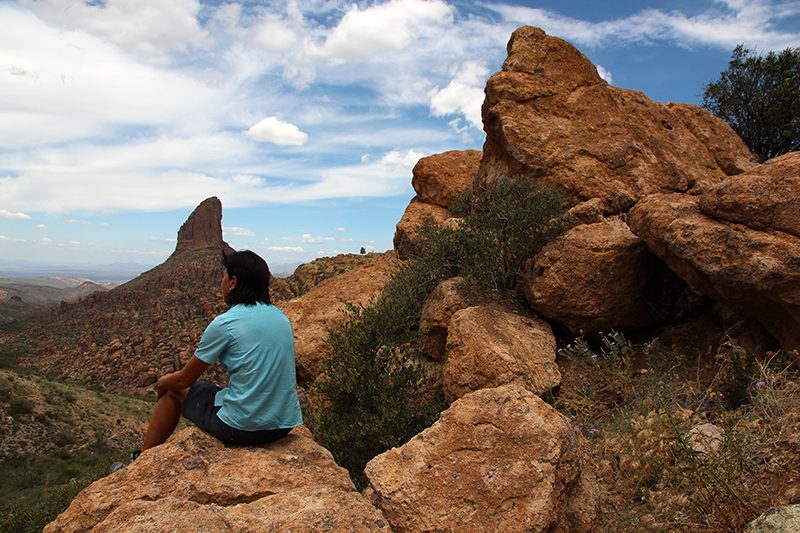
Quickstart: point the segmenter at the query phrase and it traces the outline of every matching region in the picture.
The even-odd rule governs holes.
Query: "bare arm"
[[[197,380],[210,365],[206,363],[194,356],[193,355],[186,365],[179,371],[164,375],[157,380],[157,397],[160,398],[167,390],[181,390],[186,389],[196,382]]]

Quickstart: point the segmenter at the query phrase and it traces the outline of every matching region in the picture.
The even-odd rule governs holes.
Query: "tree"
[[[772,51],[763,57],[739,44],[734,50],[727,70],[721,73],[720,79],[704,86],[702,106],[730,124],[752,151],[765,160],[793,151],[800,150],[800,48],[788,48],[778,53]]]

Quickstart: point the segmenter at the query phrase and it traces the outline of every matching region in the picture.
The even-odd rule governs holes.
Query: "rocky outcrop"
[[[192,213],[178,231],[176,248],[174,254],[179,254],[189,250],[195,250],[208,248],[219,249],[220,247],[229,249],[223,239],[221,222],[222,218],[222,203],[217,197],[212,197],[203,201]]]
[[[695,137],[705,145],[722,171],[728,175],[736,175],[756,168],[760,162],[758,157],[750,151],[744,142],[727,123],[718,118],[710,112],[694,105],[669,102],[666,106],[669,110],[679,117]]]
[[[466,189],[471,189],[478,173],[482,152],[474,150],[452,151],[427,157],[420,159],[413,169],[412,185],[419,200],[425,203],[442,207],[449,208],[456,200],[456,195]]]
[[[364,470],[370,482],[365,494],[381,509],[395,533],[450,532],[459,533],[498,532],[591,532],[597,505],[598,491],[585,440],[563,415],[559,414],[535,395],[520,387],[506,386],[471,393],[456,401],[435,424],[413,438],[406,445],[388,451],[369,462]]]
[[[472,187],[476,179],[480,163],[482,152],[474,150],[452,151],[423,158],[418,161],[413,170],[412,185],[416,193],[398,224],[394,238],[394,248],[400,258],[405,259],[418,253],[414,241],[420,237],[417,228],[426,220],[430,219],[438,226],[452,219],[447,209],[455,202],[456,195],[464,190]]]
[[[741,224],[753,229],[768,232],[781,232],[800,238],[800,152],[793,152],[773,159],[733,179],[729,179],[713,187],[701,196],[699,205],[702,212],[709,217],[729,222]]]
[[[330,257],[322,257],[315,259],[309,263],[299,265],[292,274],[284,278],[273,279],[270,288],[271,301],[274,303],[295,298],[304,295],[319,283],[359,267],[367,266],[375,262],[394,261],[396,255],[390,251],[384,253],[352,254],[342,254]]]
[[[768,510],[747,525],[742,533],[795,533],[800,530],[800,504],[791,505],[773,508]]]
[[[44,533],[111,532],[122,533],[148,531],[197,531],[200,526],[206,533],[228,533],[232,531],[261,531],[390,533],[391,529],[382,514],[357,493],[346,471],[335,464],[329,452],[315,443],[306,429],[300,426],[281,440],[267,445],[251,447],[227,446],[197,428],[189,428],[175,435],[165,444],[146,451],[129,466],[94,483],[79,493],[67,509],[44,529]]]
[[[388,280],[396,265],[394,254],[371,254],[364,264],[320,282],[301,296],[292,300],[276,302],[276,306],[283,310],[292,324],[295,337],[295,353],[297,369],[297,377],[299,381],[313,381],[321,374],[328,328],[333,326],[344,318],[345,302],[358,305],[365,305],[378,294]]]
[[[533,27],[522,27],[514,32],[508,44],[508,56],[501,70],[488,79],[482,113],[486,136],[480,170],[484,180],[493,180],[502,175],[527,175],[543,186],[554,187],[566,193],[572,205],[598,197],[604,202],[607,215],[626,211],[643,197],[656,192],[685,192],[721,181],[725,175],[714,156],[685,123],[686,113],[677,114],[639,92],[612,87],[600,78],[591,62],[570,44]],[[720,120],[703,114],[703,125],[695,130],[726,129]],[[743,153],[732,156],[734,160],[747,159],[749,152],[742,142],[731,148]]]
[[[640,201],[628,215],[628,223],[634,233],[647,243],[649,249],[667,263],[671,269],[696,290],[724,304],[740,314],[758,319],[788,352],[800,347],[800,238],[780,231],[761,231],[742,224],[712,218],[704,214],[698,204],[703,202],[695,197],[679,194],[657,194]]]
[[[598,223],[577,226],[546,247],[527,266],[521,285],[529,303],[541,315],[565,327],[571,335],[576,336],[582,331],[588,334],[600,331],[638,329],[654,325],[665,320],[669,310],[669,291],[671,274],[665,264],[648,250],[646,244],[631,232],[623,220],[608,220]]]
[[[399,259],[405,259],[419,255],[420,251],[417,241],[420,237],[418,229],[428,219],[436,225],[446,224],[451,218],[448,210],[437,205],[425,203],[415,196],[407,207],[401,219],[397,224],[393,240],[394,249]]]
[[[561,384],[561,375],[555,361],[556,351],[556,342],[549,324],[534,316],[523,316],[499,305],[478,305],[454,312],[447,329],[447,358],[443,371],[443,385],[446,402],[450,403],[472,391],[504,385],[518,385],[537,393],[545,392]]]

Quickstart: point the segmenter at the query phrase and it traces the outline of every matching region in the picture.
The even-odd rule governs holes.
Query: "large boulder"
[[[416,436],[403,446],[381,454],[367,464],[365,472],[370,484],[365,493],[383,512],[395,533],[439,532],[443,533],[584,532],[591,531],[598,500],[598,489],[585,440],[563,415],[559,414],[536,395],[518,386],[505,386],[471,393],[452,404],[433,425]]]
[[[645,328],[663,321],[669,306],[669,281],[672,276],[665,264],[648,250],[646,243],[632,233],[623,220],[607,220],[599,223],[577,226],[546,247],[526,267],[526,272],[521,279],[521,286],[532,308],[545,317],[563,326],[573,335],[578,335],[581,331],[590,334],[615,328],[620,330]]]
[[[448,208],[455,202],[457,194],[466,189],[471,189],[479,169],[482,152],[474,150],[467,150],[463,151],[450,151],[419,159],[412,172],[412,186],[416,193],[417,198],[426,203]]]
[[[414,241],[419,238],[418,228],[428,219],[438,226],[452,220],[448,210],[455,201],[458,193],[473,186],[479,169],[482,152],[474,150],[464,151],[451,151],[419,159],[413,170],[412,185],[416,193],[397,226],[393,242],[398,257],[405,259],[418,253]]]
[[[498,304],[492,305],[477,305],[460,310],[454,313],[448,327],[447,340],[447,358],[442,372],[445,400],[450,403],[472,391],[504,385],[520,385],[536,393],[546,392],[561,383],[561,374],[555,361],[556,343],[551,327],[546,321],[534,316],[524,316]]]
[[[595,198],[602,199],[609,215],[626,211],[640,199],[652,193],[684,191],[699,189],[722,180],[725,174],[710,151],[685,124],[686,114],[677,115],[664,105],[653,101],[640,92],[611,87],[599,77],[593,64],[572,45],[533,27],[521,27],[513,33],[508,44],[508,56],[501,70],[488,79],[482,113],[486,136],[480,170],[483,179],[491,181],[502,175],[527,175],[543,186],[557,188],[566,193],[572,205]],[[721,121],[703,115],[704,123],[713,122],[724,130]],[[732,149],[746,152],[743,144]]]
[[[666,262],[670,268],[696,290],[724,304],[736,312],[759,320],[787,352],[800,347],[800,238],[781,231],[761,231],[739,223],[710,218],[701,211],[699,198],[681,194],[656,194],[643,199],[628,214],[627,220],[633,232],[646,242],[650,250]],[[738,176],[728,179],[735,180],[742,179]]]
[[[671,111],[678,116],[697,139],[704,144],[714,158],[720,169],[728,175],[736,175],[756,168],[760,162],[758,156],[752,153],[744,142],[728,124],[717,117],[709,111],[694,105],[671,102],[665,105]]]
[[[372,260],[363,266],[357,267],[321,282],[299,297],[288,301],[276,302],[276,306],[282,309],[292,323],[295,339],[297,377],[299,381],[314,381],[322,371],[322,361],[325,356],[325,341],[328,335],[327,330],[344,319],[345,302],[365,305],[379,293],[396,267],[396,263],[390,254],[381,255],[371,254]]]
[[[166,444],[144,451],[138,459],[125,468],[94,483],[79,493],[67,509],[44,529],[44,533],[101,532],[130,533],[148,531],[202,531],[209,533],[228,533],[232,531],[353,532],[392,532],[383,515],[356,491],[346,471],[335,463],[329,452],[315,443],[306,429],[300,426],[284,438],[268,445],[243,447],[226,445],[195,427],[178,432]]]
[[[745,225],[753,229],[770,232],[776,231],[787,233],[800,239],[800,152],[792,152],[770,160],[745,173],[723,182],[713,187],[701,196],[699,205],[702,212],[708,216],[713,218]]]
[[[420,251],[418,241],[420,237],[419,228],[427,219],[436,225],[443,225],[452,217],[447,209],[437,205],[425,203],[415,196],[408,205],[401,219],[397,224],[393,240],[394,251],[401,260],[418,255]]]

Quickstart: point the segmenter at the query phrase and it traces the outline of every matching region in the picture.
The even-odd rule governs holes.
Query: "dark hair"
[[[227,255],[223,253],[222,264],[225,268],[229,278],[236,277],[237,281],[236,286],[230,290],[225,300],[230,307],[237,304],[252,305],[259,303],[270,304],[269,286],[271,275],[266,261],[252,251],[244,250],[234,252]]]

